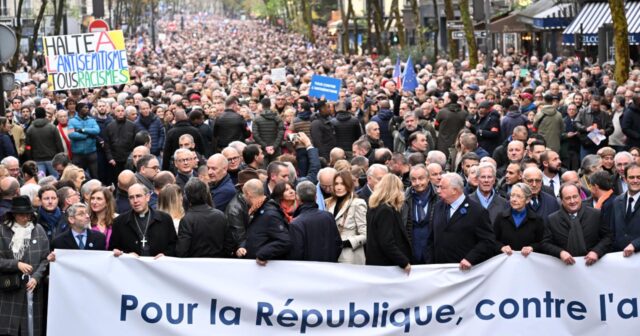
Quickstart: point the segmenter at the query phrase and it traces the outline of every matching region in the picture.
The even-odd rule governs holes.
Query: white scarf
[[[10,248],[12,251],[15,260],[21,260],[23,256],[25,251],[29,244],[29,240],[31,239],[31,233],[34,228],[34,224],[29,221],[25,227],[17,223],[13,223],[11,229],[14,233],[10,244]]]

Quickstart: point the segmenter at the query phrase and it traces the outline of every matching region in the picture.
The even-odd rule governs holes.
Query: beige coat
[[[363,265],[365,264],[365,255],[363,246],[366,242],[366,231],[367,225],[366,221],[367,207],[366,202],[355,195],[352,195],[350,200],[346,202],[340,210],[335,218],[342,240],[349,240],[352,246],[343,249],[337,262]],[[327,206],[326,210],[333,214],[335,206],[335,200],[331,198],[327,200]]]

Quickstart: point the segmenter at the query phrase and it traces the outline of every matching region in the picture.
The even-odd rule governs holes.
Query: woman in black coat
[[[530,202],[532,193],[528,185],[521,183],[516,183],[512,188],[510,196],[510,209],[506,210],[496,218],[494,225],[494,230],[498,247],[502,253],[509,255],[514,251],[521,251],[522,255],[526,257],[533,251],[540,252],[542,251],[545,227],[544,220],[532,211],[527,210],[526,205]]]
[[[192,178],[186,183],[184,193],[190,204],[189,209],[181,220],[179,227],[176,249],[176,255],[179,257],[205,257],[212,258],[229,257],[235,249],[235,242],[231,233],[228,227],[226,218],[223,212],[214,208],[209,187],[203,182],[196,178]]]
[[[411,246],[405,229],[402,223],[400,211],[404,202],[403,182],[396,176],[392,174],[386,174],[376,186],[375,190],[369,200],[369,210],[367,216],[367,233],[366,264],[371,265],[390,266],[395,265],[401,267],[408,275],[411,269],[410,261],[412,254]]]

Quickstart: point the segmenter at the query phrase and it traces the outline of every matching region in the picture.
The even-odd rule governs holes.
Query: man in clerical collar
[[[110,242],[110,248],[114,250],[114,255],[118,256],[124,253],[130,253],[139,256],[151,256],[160,257],[165,255],[172,256],[175,254],[175,248],[177,237],[174,225],[171,217],[167,214],[161,211],[156,211],[149,207],[150,194],[150,190],[142,184],[137,183],[128,188],[128,194],[131,210],[120,215],[114,220],[112,234]]]

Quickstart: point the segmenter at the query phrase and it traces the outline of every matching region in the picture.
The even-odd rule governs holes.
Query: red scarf
[[[57,126],[61,137],[65,144],[65,148],[67,149],[67,152],[69,159],[72,159],[71,143],[64,130],[64,129],[67,125],[66,124],[64,125],[60,123]]]
[[[297,203],[295,200],[294,203],[290,206],[288,206],[286,200],[285,202],[284,200],[280,202],[281,209],[283,210],[286,221],[290,224],[293,220],[293,215],[297,207]]]

